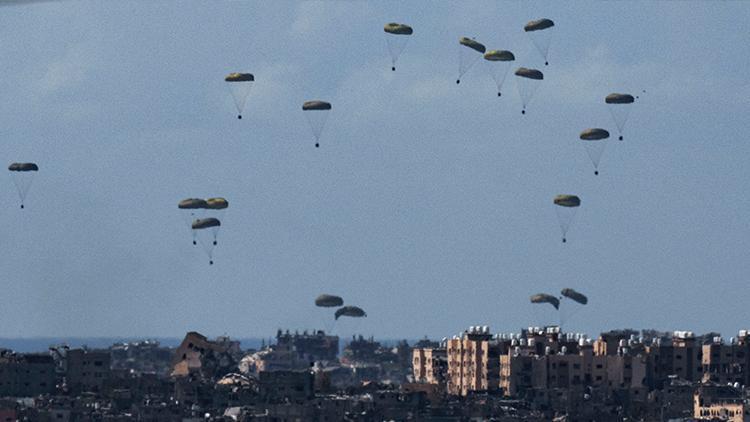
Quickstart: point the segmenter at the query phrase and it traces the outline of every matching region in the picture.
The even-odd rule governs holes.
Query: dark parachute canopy
[[[490,50],[484,54],[484,59],[488,61],[514,61],[515,57],[512,52],[505,50]]]
[[[515,75],[520,77],[537,80],[543,80],[543,73],[536,69],[532,69],[521,67],[515,71]]]
[[[233,72],[235,73],[231,73],[225,77],[225,81],[228,82],[250,82],[254,81],[254,75],[250,73],[241,73]]]
[[[561,290],[561,295],[581,304],[586,305],[589,299],[583,294],[571,288],[565,288]]]
[[[535,304],[539,304],[548,303],[555,307],[555,309],[559,309],[559,299],[555,296],[543,293],[539,293],[531,296],[530,298],[530,302]]]
[[[387,23],[384,27],[384,31],[387,33],[397,35],[413,35],[413,29],[409,25],[397,23]]]
[[[610,104],[630,104],[634,102],[634,97],[629,94],[613,93],[605,96],[605,103]]]
[[[345,316],[357,318],[362,317],[366,317],[367,315],[363,309],[359,307],[355,306],[345,306],[338,309],[335,313],[335,319],[337,320],[340,316]]]
[[[524,31],[529,32],[543,30],[554,26],[554,22],[551,20],[546,18],[542,18],[542,19],[530,21],[524,27]]]
[[[315,305],[319,307],[338,307],[343,305],[343,300],[340,296],[325,294],[320,294],[315,300]]]
[[[178,204],[178,209],[207,209],[208,205],[207,201],[197,198],[189,198],[181,200]]]
[[[192,229],[197,230],[205,229],[210,228],[222,226],[220,222],[217,218],[204,218],[195,220],[192,224]]]
[[[609,133],[605,129],[597,128],[590,128],[592,129],[587,129],[582,132],[581,133],[580,137],[582,141],[598,141],[609,138]]]
[[[218,197],[216,198],[210,198],[205,201],[206,203],[206,207],[207,209],[216,210],[222,210],[228,208],[228,201],[224,198]]]
[[[484,54],[486,50],[486,48],[484,45],[473,39],[465,37],[461,37],[459,40],[459,44],[460,44],[467,47],[472,49],[480,53]]]
[[[605,139],[609,137],[609,133],[607,130],[599,128],[591,128],[585,130],[581,132],[580,137],[581,140],[595,141]]]
[[[9,171],[20,172],[38,171],[38,167],[37,164],[33,163],[13,163],[9,165],[8,169]]]
[[[553,199],[554,204],[559,206],[566,207],[580,207],[581,201],[579,197],[575,195],[563,194],[559,195],[555,196],[554,201]]]
[[[312,101],[307,101],[303,103],[302,109],[306,111],[309,110],[331,110],[331,104],[327,102],[318,100],[310,100]]]

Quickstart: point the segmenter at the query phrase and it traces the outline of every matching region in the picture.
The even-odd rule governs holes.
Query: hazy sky
[[[313,297],[322,292],[338,294],[369,312],[365,320],[338,321],[336,333],[360,332],[387,337],[448,336],[470,325],[490,325],[493,331],[514,331],[531,323],[556,322],[556,316],[528,303],[528,295],[571,287],[588,294],[591,303],[568,320],[566,329],[590,332],[623,327],[722,331],[727,337],[748,326],[750,257],[748,112],[750,108],[750,4],[743,2],[575,2],[456,2],[71,0],[0,8],[0,113],[3,162],[34,161],[41,167],[22,211],[10,176],[0,186],[2,302],[0,336],[180,336],[187,330],[236,336],[269,336],[277,327],[302,328],[328,327],[332,313],[313,307]],[[456,85],[458,37],[473,36],[490,48],[514,51],[518,66],[540,67],[546,76],[523,117],[513,75],[509,75],[501,99],[481,61]],[[224,196],[231,202],[222,227],[213,267],[195,246],[175,204],[182,198]],[[626,141],[608,144],[597,177],[577,135],[587,127],[615,128],[603,99],[609,92],[642,92],[626,126]],[[390,21],[409,23],[415,32],[400,59],[397,72],[391,72],[383,24]],[[556,24],[547,68],[522,27],[527,20],[549,16]],[[577,193],[583,202],[566,244],[562,244],[552,197],[559,193]],[[223,78],[230,71],[254,72],[256,80],[240,122]],[[325,99],[334,105],[318,150],[300,106],[307,99]]]

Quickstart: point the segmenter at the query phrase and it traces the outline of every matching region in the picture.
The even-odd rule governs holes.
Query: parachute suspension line
[[[457,84],[460,84],[460,81],[463,75],[469,70],[482,54],[478,53],[478,52],[464,46],[459,45],[459,68],[458,77],[456,81]]]
[[[395,35],[387,34],[387,43],[392,63],[392,71],[396,71],[396,63],[398,59],[408,43],[409,39],[409,36],[399,35]]]
[[[305,114],[314,136],[316,142],[314,147],[318,148],[320,145],[319,141],[327,121],[329,111],[311,110],[313,111],[307,111]]]
[[[233,99],[238,115],[238,119],[242,119],[242,114],[248,97],[254,82],[250,81],[243,81],[241,82],[228,82],[228,88]]]
[[[25,199],[27,195],[34,178],[34,172],[13,172],[17,174],[12,174],[12,178],[17,190],[19,196],[20,202],[20,208],[23,209],[25,208]]]

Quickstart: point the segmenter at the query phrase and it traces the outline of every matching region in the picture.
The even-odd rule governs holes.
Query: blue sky
[[[368,311],[365,321],[339,321],[335,332],[345,335],[355,331],[386,337],[447,336],[470,325],[490,325],[494,331],[516,330],[531,323],[555,322],[556,316],[528,304],[528,295],[571,287],[588,294],[591,303],[568,320],[566,329],[590,332],[623,327],[722,331],[727,337],[748,326],[749,223],[747,116],[749,108],[750,8],[745,2],[578,2],[571,4],[524,2],[429,2],[279,1],[106,1],[72,0],[0,8],[2,156],[7,161],[36,161],[41,168],[22,211],[10,178],[0,185],[2,304],[0,336],[178,336],[188,330],[245,337],[271,335],[277,327],[310,328],[330,326],[328,313],[311,305],[317,293],[335,293]],[[546,75],[523,117],[513,75],[507,76],[502,99],[480,61],[456,85],[458,37],[473,36],[491,48],[513,50],[519,66],[540,67]],[[175,206],[181,198],[223,196],[230,201],[212,268],[191,237]],[[610,92],[642,92],[626,126],[626,141],[609,143],[596,178],[577,133],[588,127],[615,128],[602,98]],[[562,244],[552,199],[558,193],[577,193],[583,201],[566,245]],[[544,16],[556,21],[548,68],[522,29],[524,23]],[[256,80],[240,122],[222,77],[230,71],[253,72]],[[408,22],[415,30],[393,73],[382,27],[388,21]],[[300,105],[309,99],[327,99],[334,106],[317,150]]]

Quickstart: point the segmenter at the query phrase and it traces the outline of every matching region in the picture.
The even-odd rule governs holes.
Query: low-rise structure
[[[49,354],[18,354],[7,351],[0,354],[0,396],[7,397],[30,397],[42,394],[50,394],[55,391],[56,385],[55,362]]]

